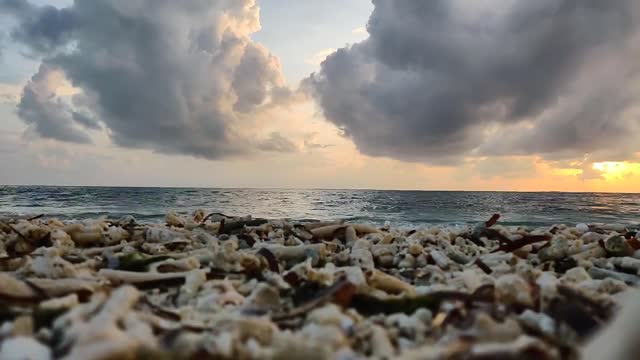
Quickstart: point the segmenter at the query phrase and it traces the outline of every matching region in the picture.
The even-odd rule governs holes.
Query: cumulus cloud
[[[42,65],[39,70],[32,78],[24,88],[21,100],[17,107],[17,112],[21,119],[36,133],[43,137],[69,142],[83,144],[91,143],[89,135],[77,126],[84,121],[78,121],[76,114],[63,100],[56,96],[56,89],[60,84],[60,77],[56,70],[46,65]]]
[[[327,119],[336,124],[365,154],[432,163],[453,163],[466,156],[542,154],[546,158],[580,158],[587,152],[595,157],[627,157],[640,149],[640,144],[631,137],[640,129],[639,112],[634,106],[640,99],[640,19],[640,4],[635,0],[539,0],[492,0],[472,3],[464,0],[373,0],[375,8],[366,27],[370,36],[363,41],[338,50],[322,63],[321,70],[305,80],[304,87],[314,95]]]
[[[245,128],[250,127],[252,114],[277,102],[286,103],[292,92],[286,87],[278,59],[263,46],[252,41],[249,36],[260,29],[259,9],[254,0],[126,0],[106,0],[76,1],[69,7],[35,6],[24,0],[0,0],[0,7],[16,17],[20,23],[11,33],[13,40],[26,45],[32,53],[42,57],[43,68],[57,69],[83,94],[68,104],[52,100],[39,88],[38,73],[25,89],[17,114],[42,137],[81,143],[88,143],[90,131],[103,126],[115,144],[126,147],[145,148],[164,153],[178,153],[213,159],[260,150],[284,151],[291,148],[283,145],[247,148]]]

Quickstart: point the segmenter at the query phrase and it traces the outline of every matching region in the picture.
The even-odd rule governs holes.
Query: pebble
[[[29,337],[13,337],[15,338],[10,338],[3,341],[0,347],[0,359],[5,360],[46,360],[53,359],[52,352],[48,347]]]
[[[531,290],[527,282],[523,278],[518,275],[512,274],[508,274],[502,276],[496,280],[495,286],[496,288],[496,294],[499,300],[507,304],[520,304],[528,306],[531,306],[533,302],[530,291]]]
[[[575,226],[576,230],[580,233],[586,233],[589,231],[589,227],[588,225],[583,223],[580,223]]]

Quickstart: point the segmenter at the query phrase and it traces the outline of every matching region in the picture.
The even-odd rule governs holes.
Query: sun
[[[618,162],[597,162],[592,165],[593,169],[601,172],[604,179],[608,181],[624,179],[634,174],[640,174],[640,163]]]

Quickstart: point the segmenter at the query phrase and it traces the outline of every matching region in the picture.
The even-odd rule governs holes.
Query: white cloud
[[[360,35],[364,35],[368,33],[367,32],[366,27],[359,27],[352,30],[352,34]]]

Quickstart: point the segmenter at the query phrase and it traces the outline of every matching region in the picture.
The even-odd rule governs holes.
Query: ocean
[[[388,221],[395,226],[443,225],[452,226],[468,224],[486,220],[494,213],[502,214],[501,224],[536,226],[556,224],[597,223],[619,223],[637,226],[640,222],[640,194],[533,192],[473,192],[350,190],[254,189],[177,188],[21,186],[0,186],[0,217],[39,215],[69,219],[79,219],[103,216],[111,218],[119,218],[125,215],[133,215],[140,222],[162,222],[167,210],[175,210],[181,213],[189,213],[196,209],[202,208],[209,212],[219,212],[232,216],[248,215],[273,219],[314,220],[329,220],[340,219],[378,224],[382,224]]]

